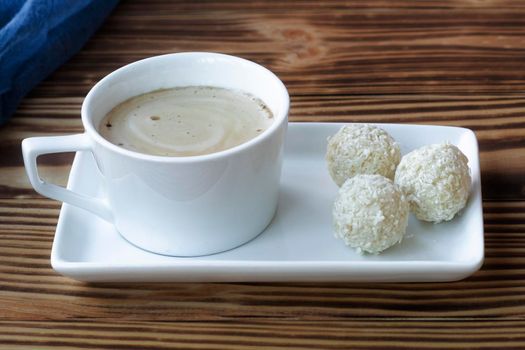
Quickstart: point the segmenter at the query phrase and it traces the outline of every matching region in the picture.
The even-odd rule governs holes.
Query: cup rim
[[[81,118],[86,133],[93,138],[95,142],[112,151],[125,156],[147,161],[152,161],[166,163],[187,163],[214,160],[230,156],[252,147],[262,142],[280,128],[283,123],[287,123],[287,117],[289,112],[290,100],[288,92],[283,82],[271,71],[265,67],[252,61],[236,56],[212,52],[180,52],[154,56],[135,61],[123,66],[113,71],[100,80],[91,88],[82,104],[81,111]],[[116,75],[120,74],[137,66],[175,56],[179,57],[186,56],[200,58],[204,56],[211,56],[236,61],[264,71],[276,82],[284,97],[279,109],[280,113],[274,116],[274,123],[259,135],[245,142],[233,147],[217,152],[202,155],[190,156],[165,156],[153,155],[132,151],[118,146],[114,144],[102,137],[88,116],[87,110],[87,106],[93,103],[93,96],[95,91]]]

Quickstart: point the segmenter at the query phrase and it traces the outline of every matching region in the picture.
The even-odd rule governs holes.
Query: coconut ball
[[[391,136],[384,130],[376,126],[365,124],[350,124],[342,127],[333,137],[329,138],[326,156],[329,172],[335,183],[340,186],[349,178],[359,174],[378,174],[384,176],[393,180],[396,168],[400,161],[401,155],[399,146]]]
[[[467,157],[455,146],[448,143],[424,146],[409,153],[402,158],[395,175],[395,182],[404,193],[409,201],[411,209],[418,219],[437,223],[450,220],[465,206],[470,192],[471,180]]]
[[[344,240],[345,244],[356,249],[360,252],[379,253],[401,241],[406,231],[408,223],[409,205],[403,194],[394,184],[391,180],[379,175],[356,175],[345,182],[339,190],[338,196],[333,207],[333,219],[335,236]]]

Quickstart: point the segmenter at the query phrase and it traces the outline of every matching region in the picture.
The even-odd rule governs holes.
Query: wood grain
[[[121,3],[85,48],[31,92],[9,123],[0,128],[0,349],[143,349],[187,348],[204,349],[525,349],[525,2],[505,0],[391,1],[204,1],[130,0]],[[78,113],[85,94],[99,79],[118,67],[141,58],[164,53],[195,50],[224,52],[249,58],[275,71],[286,83],[292,97],[291,121],[381,122],[451,125],[472,128],[480,141],[486,257],[483,268],[468,279],[456,283],[360,284],[223,283],[199,284],[83,284],[58,275],[50,268],[49,256],[61,204],[37,195],[30,187],[25,176],[20,151],[21,139],[32,136],[69,134],[83,132]],[[40,159],[42,176],[65,185],[72,157],[69,153]]]
[[[0,244],[2,251],[0,259],[1,320],[20,320],[115,319],[133,321],[155,321],[214,320],[248,318],[263,318],[327,320],[369,317],[476,318],[495,317],[508,319],[525,317],[525,237],[522,233],[525,229],[525,201],[504,202],[498,201],[485,201],[486,259],[483,269],[464,281],[446,284],[437,283],[383,284],[376,283],[344,284],[221,283],[207,284],[84,284],[57,275],[50,269],[49,256],[59,208],[59,203],[45,199],[0,199],[0,223],[3,228]]]
[[[64,346],[71,349],[165,349],[345,349],[497,349],[504,343],[507,349],[522,349],[525,345],[525,336],[522,332],[525,322],[521,320],[504,321],[494,325],[488,320],[477,321],[392,320],[374,320],[313,322],[303,321],[295,322],[262,320],[238,322],[176,322],[172,323],[152,322],[99,323],[95,325],[88,322],[28,322],[0,323],[0,341],[11,349],[31,349],[34,345],[41,349],[53,349]]]
[[[149,2],[146,9],[141,1],[124,1],[88,45],[66,65],[34,91],[34,96],[84,96],[95,82],[111,71],[129,62],[153,55],[182,51],[215,51],[239,55],[266,65],[282,78],[293,95],[436,93],[457,93],[476,92],[495,93],[524,91],[525,21],[523,1],[512,2],[464,0],[460,1],[428,1],[415,3],[399,1],[350,2],[336,1],[323,2],[311,1],[252,2],[248,5],[241,1]]]
[[[521,94],[489,95],[376,95],[292,96],[290,121],[376,122],[391,123],[431,124],[467,127],[475,131],[479,141],[482,172],[482,183],[483,197],[487,199],[524,199],[525,192],[525,93]],[[79,117],[82,98],[46,98],[27,98],[20,107],[17,115],[7,127],[0,129],[0,189],[0,197],[21,196],[26,197],[37,196],[29,185],[21,166],[20,142],[25,137],[78,133],[83,130]],[[72,159],[72,155],[62,154],[58,156],[46,156],[41,161],[43,175],[64,185]]]

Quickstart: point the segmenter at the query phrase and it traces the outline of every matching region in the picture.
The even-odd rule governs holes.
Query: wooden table
[[[479,0],[411,2],[393,1],[260,1],[180,2],[176,1],[123,1],[81,52],[45,80],[23,101],[14,119],[0,130],[0,345],[7,349],[85,348],[132,349],[154,348],[239,349],[317,348],[392,349],[525,349],[525,1],[483,1]],[[29,136],[79,133],[82,129],[79,117],[81,101],[93,84],[117,67],[145,57],[177,51],[216,51],[242,56],[267,66],[283,79],[292,96],[291,121],[347,121],[440,124],[473,128],[480,142],[487,260],[480,272],[461,282],[416,284],[340,283],[320,284],[244,283],[182,284],[83,284],[58,275],[50,268],[49,255],[61,203],[38,196],[29,185],[21,162],[20,141]],[[44,177],[65,184],[73,155],[42,158]]]

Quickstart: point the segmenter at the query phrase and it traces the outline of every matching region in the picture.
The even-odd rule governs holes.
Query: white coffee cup
[[[169,54],[141,60],[120,68],[104,78],[91,89],[82,106],[82,122],[86,132],[78,135],[28,138],[23,141],[22,148],[26,170],[32,186],[42,195],[85,209],[112,223],[124,238],[138,247],[160,254],[179,256],[193,256],[211,254],[234,248],[250,240],[263,231],[273,218],[277,206],[283,147],[287,126],[289,98],[286,88],[276,75],[262,66],[241,58],[222,54],[194,52]],[[158,89],[198,85],[219,87],[242,90],[259,97],[273,111],[274,123],[260,135],[236,147],[212,154],[188,157],[162,157],[133,152],[117,146],[104,139],[97,131],[98,124],[112,108],[129,98]],[[38,176],[36,158],[44,153],[88,151],[93,154],[104,182],[105,198],[93,198],[44,181]]]

